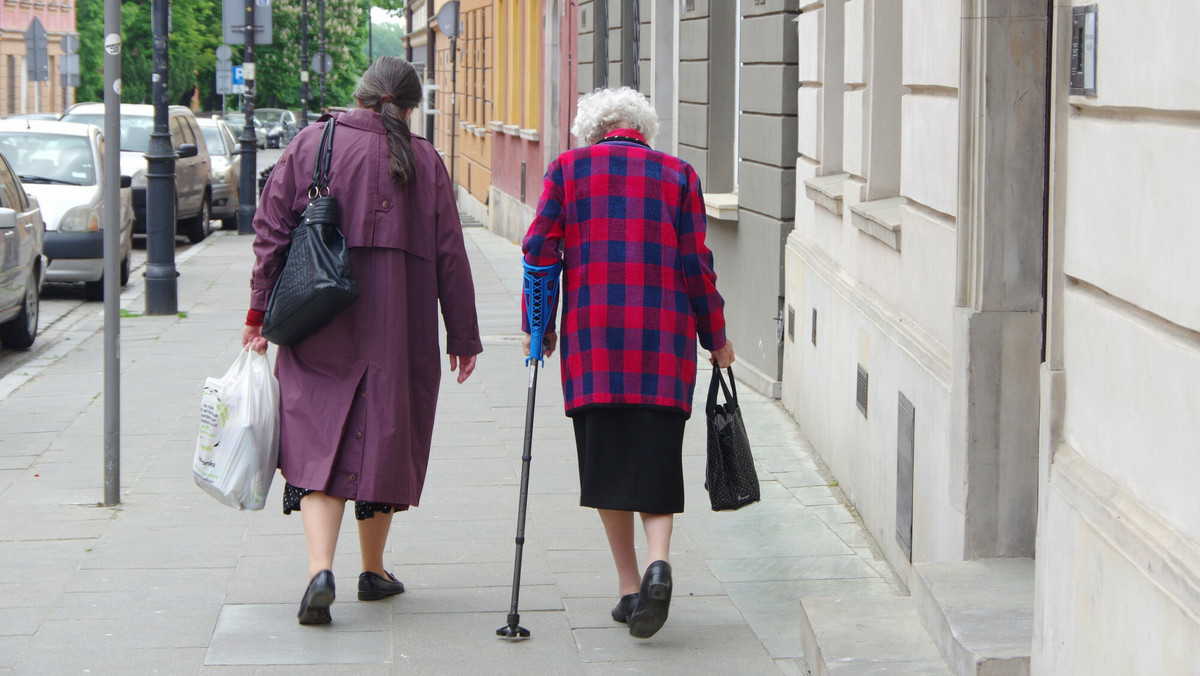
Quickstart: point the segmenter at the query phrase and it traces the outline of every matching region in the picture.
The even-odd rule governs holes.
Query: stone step
[[[1034,563],[1032,559],[984,559],[949,563],[920,563],[913,566],[914,574],[910,590],[921,619],[956,676],[1028,676],[1033,633]]]
[[[484,227],[483,223],[472,216],[465,213],[460,213],[460,221],[462,227]]]
[[[950,671],[919,618],[911,597],[814,597],[801,599],[801,641],[811,676],[950,676]]]

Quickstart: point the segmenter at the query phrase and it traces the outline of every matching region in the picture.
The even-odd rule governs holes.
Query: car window
[[[190,143],[197,145],[199,149],[207,152],[207,144],[200,130],[196,121],[187,117],[181,117],[181,123],[186,137],[190,139]]]
[[[231,151],[237,148],[237,142],[228,126],[222,127],[222,134],[225,140],[226,145]]]
[[[281,118],[281,110],[261,109],[255,112],[255,119],[262,122],[265,126],[273,126],[279,123]]]
[[[149,149],[150,135],[153,130],[153,118],[146,116],[135,116],[122,114],[120,122],[120,147],[122,151],[146,153]],[[92,124],[104,130],[104,114],[79,114],[69,113],[63,117],[63,121]]]
[[[202,125],[200,129],[206,145],[212,155],[222,155],[227,154],[228,150],[221,130],[218,126]]]
[[[183,144],[187,142],[184,136],[183,127],[179,118],[177,117],[170,117],[170,129],[172,137],[172,141],[174,148],[178,149]]]
[[[19,132],[0,132],[0,144],[14,171],[26,183],[58,183],[76,185],[96,185],[96,169],[90,143],[88,137],[49,133]]]

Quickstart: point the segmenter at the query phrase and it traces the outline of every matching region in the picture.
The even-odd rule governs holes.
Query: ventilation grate
[[[794,343],[795,327],[795,309],[790,305],[788,305],[787,312],[787,334],[790,342]]]
[[[857,367],[857,376],[856,399],[857,407],[865,418],[868,414],[868,394],[869,374],[860,363]]]
[[[817,346],[817,331],[818,313],[816,308],[813,308],[812,312],[811,333],[811,339],[812,345]]]

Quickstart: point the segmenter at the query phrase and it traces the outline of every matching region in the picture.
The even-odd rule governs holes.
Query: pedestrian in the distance
[[[445,166],[430,142],[411,134],[407,123],[423,92],[415,67],[400,58],[381,57],[366,70],[354,94],[360,107],[336,116],[329,189],[341,208],[341,227],[361,294],[351,307],[295,346],[279,347],[276,364],[281,396],[280,468],[285,481],[283,512],[301,510],[309,563],[309,585],[297,614],[301,625],[331,622],[329,609],[334,597],[333,559],[346,499],[354,500],[363,565],[358,584],[358,600],[377,600],[403,592],[403,584],[385,570],[383,556],[393,513],[418,504],[426,474],[441,373],[438,322],[439,303],[446,328],[449,366],[461,384],[472,374],[481,350],[473,284],[455,200]],[[267,348],[260,327],[270,293],[284,260],[292,229],[307,203],[315,157],[326,122],[319,121],[298,133],[272,170],[254,219],[256,234],[251,303],[242,342],[261,352]]]
[[[574,423],[583,506],[598,509],[617,568],[619,600],[611,615],[617,622],[627,622],[631,635],[644,639],[659,631],[667,618],[672,589],[669,553],[674,514],[684,511],[682,445],[696,378],[696,338],[722,368],[734,361],[733,347],[725,337],[724,302],[716,288],[712,254],[705,245],[706,219],[699,177],[688,163],[648,146],[658,128],[657,114],[642,94],[629,88],[598,90],[581,98],[572,131],[582,146],[560,155],[547,170],[536,216],[522,244],[526,263],[537,267],[564,263],[561,367],[566,411]],[[647,545],[647,567],[639,568],[635,551],[634,513],[640,514]],[[551,317],[545,342],[546,354],[552,353],[557,339]],[[524,350],[529,354],[528,322]]]

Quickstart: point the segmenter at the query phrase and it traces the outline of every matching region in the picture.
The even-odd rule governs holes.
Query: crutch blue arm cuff
[[[547,266],[534,266],[523,260],[524,271],[523,286],[526,314],[531,338],[530,355],[524,363],[528,366],[535,359],[544,366],[544,348],[543,343],[547,328],[552,326],[554,313],[556,308],[562,265],[561,261]]]

